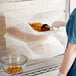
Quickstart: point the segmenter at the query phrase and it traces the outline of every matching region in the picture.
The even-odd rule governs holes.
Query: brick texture
[[[6,42],[4,37],[5,31],[6,33],[5,26],[5,20],[4,16],[1,16],[0,19],[0,52],[6,49]]]
[[[4,16],[1,16],[0,19],[0,35],[4,35],[5,31],[6,31],[5,28],[5,20]]]

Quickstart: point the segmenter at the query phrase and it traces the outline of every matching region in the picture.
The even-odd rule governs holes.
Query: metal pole
[[[67,21],[70,15],[70,0],[66,0],[66,5],[65,10],[66,8],[65,13],[65,20]]]

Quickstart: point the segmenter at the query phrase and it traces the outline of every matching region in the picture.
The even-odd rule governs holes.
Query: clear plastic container
[[[65,13],[62,11],[47,11],[38,13],[36,12],[32,14],[29,11],[29,13],[23,10],[19,10],[17,11],[18,10],[14,11],[8,12],[3,15],[5,15],[6,27],[7,33],[11,34],[9,35],[11,36],[7,35],[5,36],[6,40],[6,46],[9,47],[11,46],[11,48],[14,44],[14,48],[18,49],[21,53],[22,51],[24,55],[32,59],[38,59],[42,58],[51,57],[64,53],[64,47],[55,37],[55,35],[59,30],[60,29],[53,31],[39,32],[34,30],[29,24],[29,23],[40,22],[48,24],[51,26],[51,23],[52,25],[55,21],[59,21],[64,22],[63,24],[59,25],[61,27],[66,25],[64,25],[65,21]],[[54,43],[54,45],[51,44]],[[7,29],[9,28],[10,30]],[[48,49],[48,54],[47,52]],[[10,43],[11,41],[11,45]],[[58,45],[55,45],[56,44]]]
[[[39,41],[27,42],[29,43],[25,42],[24,42],[15,38],[8,34],[5,35],[6,41],[6,46],[8,51],[9,49],[10,53],[14,53],[12,54],[16,53],[24,55],[27,57],[28,57],[28,59],[34,60],[46,58],[52,58],[53,57],[64,53],[65,47],[59,42],[60,41],[55,38],[56,37],[51,36],[44,41]]]
[[[25,67],[26,62],[27,64],[27,58],[23,55],[15,55],[7,54],[9,55],[2,56],[0,59],[0,60],[2,63],[4,71],[9,74],[17,74],[23,72],[23,71]]]

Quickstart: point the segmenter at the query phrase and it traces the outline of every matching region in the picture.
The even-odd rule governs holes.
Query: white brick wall
[[[76,0],[71,0],[71,13],[75,7],[76,9]]]
[[[10,11],[23,9],[27,11],[32,13],[32,10],[34,13],[34,10],[38,12],[43,11],[57,10],[59,9],[60,10],[64,10],[65,8],[65,0],[34,0],[30,1],[18,2],[13,3],[15,2],[11,3],[0,3],[0,15],[3,15],[4,12]]]

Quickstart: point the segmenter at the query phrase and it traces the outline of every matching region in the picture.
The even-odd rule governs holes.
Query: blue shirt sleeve
[[[66,30],[68,38],[68,44],[69,42],[75,44],[76,44],[76,7],[71,14],[66,26]]]

